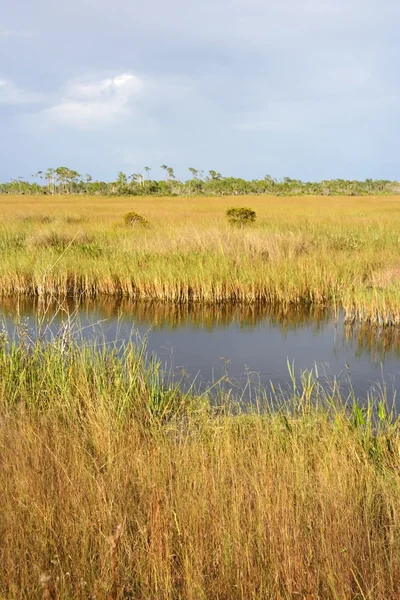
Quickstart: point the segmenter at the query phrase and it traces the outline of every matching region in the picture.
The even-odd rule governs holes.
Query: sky
[[[115,179],[118,172],[142,173],[147,165],[153,178],[163,177],[160,164],[171,166],[180,180],[190,178],[188,167],[217,170],[225,176],[262,178],[266,175],[314,180],[340,177],[354,179],[375,178],[400,179],[400,77],[400,39],[398,33],[400,4],[397,0],[202,0],[194,3],[189,0],[71,0],[62,3],[51,0],[5,0],[0,17],[0,180],[26,176],[49,167],[65,166],[100,179]]]

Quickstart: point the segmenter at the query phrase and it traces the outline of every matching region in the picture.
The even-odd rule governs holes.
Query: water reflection
[[[373,326],[365,323],[361,324],[343,325],[343,334],[345,339],[354,343],[357,357],[367,356],[376,361],[384,362],[386,357],[393,357],[400,359],[400,327],[381,327]]]
[[[152,328],[173,330],[182,327],[199,328],[211,332],[216,328],[226,328],[237,323],[241,328],[250,331],[266,321],[282,330],[282,333],[304,326],[315,328],[316,332],[334,318],[333,314],[326,309],[314,307],[310,308],[298,308],[290,307],[278,309],[272,306],[223,304],[219,305],[191,304],[172,304],[153,302],[134,302],[128,299],[105,298],[93,300],[85,299],[78,303],[70,298],[61,302],[22,298],[18,299],[8,298],[1,301],[0,312],[10,317],[18,315],[26,317],[47,316],[72,314],[76,311],[88,318],[94,315],[102,319],[132,318],[138,325],[151,325]]]
[[[294,361],[298,371],[315,367],[328,378],[344,380],[351,374],[352,382],[358,394],[365,396],[371,386],[384,379],[392,388],[397,388],[397,380],[400,376],[400,328],[380,328],[356,324],[350,325],[344,324],[342,315],[321,309],[302,310],[291,308],[277,310],[271,307],[223,305],[217,306],[195,305],[176,305],[157,303],[135,303],[126,299],[104,299],[94,301],[86,300],[78,305],[71,299],[60,304],[19,299],[3,300],[0,310],[10,329],[16,317],[27,317],[33,328],[37,317],[45,322],[52,319],[55,329],[70,315],[75,315],[85,328],[85,335],[101,335],[108,341],[128,339],[133,327],[142,335],[148,334],[148,350],[162,360],[181,367],[192,377],[199,375],[206,382],[213,381],[228,370],[230,378],[242,384],[248,380],[249,372],[254,373],[262,385],[282,385],[288,382],[287,361]],[[91,328],[92,323],[101,323],[95,328]]]

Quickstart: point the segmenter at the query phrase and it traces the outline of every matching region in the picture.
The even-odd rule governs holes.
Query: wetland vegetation
[[[231,227],[224,215],[228,209],[243,206],[239,197],[176,198],[136,197],[68,196],[22,196],[2,195],[0,199],[0,287],[2,297],[18,295],[94,297],[102,295],[179,303],[264,303],[286,308],[294,306],[344,307],[348,321],[360,320],[380,325],[400,324],[399,197],[323,197],[313,196],[295,197],[255,196],[246,198],[246,203],[257,215],[257,221],[247,227]],[[124,215],[132,212],[142,217],[147,227],[124,223]]]
[[[99,338],[90,343],[71,328],[67,308],[65,325],[55,337],[32,336],[22,325],[14,342],[5,329],[0,336],[0,540],[0,598],[10,600],[49,598],[175,600],[197,599],[242,600],[254,599],[395,600],[400,594],[400,531],[398,513],[400,498],[400,434],[393,399],[382,386],[362,404],[353,391],[344,396],[334,381],[328,388],[308,371],[298,377],[290,370],[291,391],[256,389],[251,404],[244,404],[221,385],[212,390],[184,389],[165,375],[157,359],[145,361],[145,348],[129,341],[119,348]],[[153,301],[158,301],[160,322],[168,311],[177,324],[189,313],[194,323],[203,322],[202,307],[210,306],[214,318],[225,324],[239,305],[245,307],[245,320],[257,323],[257,305],[269,305],[289,329],[295,323],[294,309],[305,307],[320,320],[326,320],[326,311],[345,311],[347,335],[359,335],[360,347],[379,347],[383,327],[383,347],[397,346],[400,317],[400,196],[299,196],[281,195],[229,196],[175,197],[70,194],[74,187],[60,194],[0,195],[0,288],[5,306],[16,298],[35,298],[37,303],[79,301],[108,297],[122,310],[133,300],[144,300],[142,311]],[[256,212],[256,221],[242,228],[230,225],[225,211],[245,205]],[[129,212],[144,218],[146,227],[139,226],[136,217],[124,218]]]
[[[327,391],[309,372],[294,380],[291,395],[259,393],[252,404],[244,406],[222,392],[217,397],[179,389],[165,378],[157,362],[144,363],[144,349],[127,342],[122,351],[98,341],[93,345],[75,343],[77,333],[65,328],[50,341],[33,340],[22,330],[17,343],[2,337],[0,353],[0,446],[1,452],[0,597],[14,600],[42,598],[157,599],[219,598],[223,599],[368,598],[371,589],[375,600],[396,599],[400,590],[400,534],[398,512],[400,497],[400,440],[398,422],[384,393],[362,408],[354,397],[342,398],[337,387]]]

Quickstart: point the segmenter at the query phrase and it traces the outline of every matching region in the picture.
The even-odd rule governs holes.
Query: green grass
[[[33,341],[22,327],[19,342],[8,342],[3,335],[0,353],[0,599],[30,600],[44,598],[40,583],[55,586],[54,598],[143,599],[287,599],[300,598],[397,600],[400,589],[400,531],[398,513],[400,502],[400,440],[398,423],[383,392],[362,405],[355,397],[343,398],[337,386],[325,391],[309,372],[296,380],[293,374],[291,395],[256,390],[253,405],[243,407],[216,387],[213,402],[210,394],[184,393],[167,379],[157,363],[144,363],[145,348],[129,342],[121,355],[111,346],[82,344],[79,333],[67,326],[49,343]]]
[[[337,198],[325,197],[280,198],[272,197],[250,197],[245,200],[257,213],[257,222],[249,228],[235,229],[226,222],[225,213],[228,207],[241,204],[240,198],[103,198],[55,197],[6,197],[0,197],[0,288],[2,296],[84,296],[93,298],[100,295],[182,303],[199,302],[212,304],[231,303],[269,303],[286,310],[291,306],[344,307],[348,319],[387,325],[400,324],[400,280],[399,245],[400,201],[398,197]],[[123,226],[123,215],[134,209],[150,223],[149,229]]]

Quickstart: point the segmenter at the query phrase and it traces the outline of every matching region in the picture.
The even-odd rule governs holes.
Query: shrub
[[[256,219],[256,212],[249,208],[243,207],[235,208],[231,207],[233,208],[228,209],[226,213],[228,220],[231,224],[236,225],[243,226],[249,224],[254,223]]]
[[[149,225],[148,221],[145,218],[138,214],[134,212],[129,212],[124,215],[124,221],[125,225],[133,227],[133,226],[140,225],[145,227]]]

